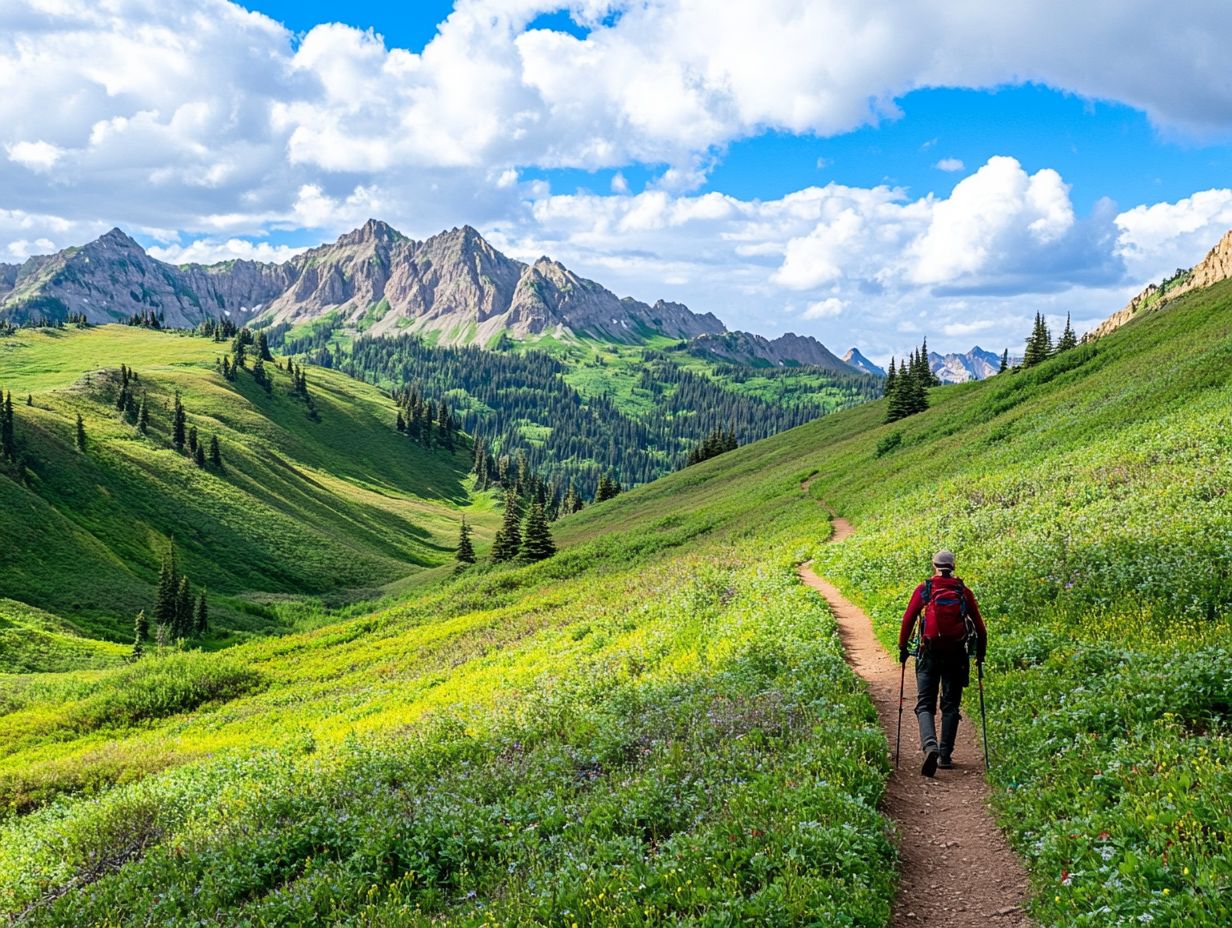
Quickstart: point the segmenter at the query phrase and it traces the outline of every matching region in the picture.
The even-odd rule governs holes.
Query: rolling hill
[[[889,762],[866,695],[842,660],[832,618],[795,580],[793,565],[807,558],[872,615],[884,640],[936,547],[952,547],[990,622],[989,703],[997,813],[1033,876],[1032,914],[1042,925],[1169,924],[1215,928],[1232,919],[1232,805],[1231,515],[1232,457],[1226,414],[1232,403],[1232,282],[1219,283],[1032,368],[933,391],[930,410],[885,426],[883,403],[868,403],[721,455],[558,522],[559,556],[535,566],[481,567],[440,579],[379,611],[280,639],[246,642],[221,653],[158,653],[122,669],[0,679],[0,797],[10,813],[0,828],[0,907],[34,924],[193,923],[203,912],[228,923],[507,924],[885,924],[894,887],[893,854],[877,804]],[[821,499],[855,523],[855,536],[832,546]]]
[[[271,389],[265,391],[247,370],[229,382],[216,366],[226,347],[206,338],[121,326],[20,331],[0,339],[0,383],[13,400],[17,461],[0,463],[0,531],[4,538],[0,595],[55,614],[65,630],[105,639],[131,641],[133,614],[151,606],[161,560],[172,542],[186,575],[210,591],[216,636],[284,628],[289,620],[278,611],[279,598],[373,594],[379,586],[450,560],[463,506],[484,536],[492,526],[491,505],[470,495],[469,453],[425,449],[394,430],[395,408],[390,398],[339,373],[313,369],[306,373],[314,411],[291,388],[290,373],[270,363]],[[172,413],[177,393],[203,445],[218,437],[223,466],[199,466],[172,446]],[[130,393],[148,404],[149,427],[142,435],[135,418],[117,410],[122,365],[135,372]],[[88,446],[83,454],[74,447],[75,416],[81,415]],[[22,610],[0,606],[4,620],[31,627]]]

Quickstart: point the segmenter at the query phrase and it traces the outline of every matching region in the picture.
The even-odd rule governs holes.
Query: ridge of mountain
[[[854,345],[842,356],[841,360],[857,370],[880,377],[886,376],[886,371],[865,357]]]
[[[830,373],[842,375],[860,374],[865,372],[844,362],[815,338],[788,333],[773,339],[747,332],[726,331],[721,333],[705,333],[690,339],[688,351],[697,356],[732,363],[750,365],[756,367],[791,367],[804,366],[820,368]]]
[[[1001,356],[975,345],[971,350],[965,353],[949,353],[944,355],[929,351],[929,364],[931,369],[943,383],[962,383],[974,380],[982,380],[999,372]],[[1022,359],[1010,358],[1010,364],[1016,363]]]
[[[486,343],[505,333],[516,338],[587,335],[628,344],[656,334],[681,340],[728,331],[711,313],[697,314],[682,304],[660,300],[652,305],[617,295],[546,256],[529,265],[501,254],[470,225],[452,229],[417,242],[379,220],[369,220],[363,226],[281,264],[239,260],[209,265],[172,265],[155,259],[122,230],[113,229],[93,242],[0,268],[0,314],[16,321],[63,318],[76,313],[95,323],[117,322],[150,311],[161,313],[167,326],[188,327],[222,314],[241,324],[255,321],[292,326],[324,318],[371,335],[422,333],[443,344]]]
[[[1113,331],[1143,312],[1161,309],[1176,298],[1187,292],[1208,287],[1225,279],[1232,278],[1232,230],[1228,230],[1199,263],[1188,269],[1180,268],[1159,283],[1151,283],[1129,301],[1127,305],[1111,315],[1087,335],[1083,339],[1099,338]]]

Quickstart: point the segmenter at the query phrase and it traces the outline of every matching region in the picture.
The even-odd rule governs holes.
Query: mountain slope
[[[269,363],[273,384],[267,394],[246,370],[230,383],[214,367],[225,347],[205,338],[172,335],[133,327],[111,326],[84,330],[23,331],[0,342],[0,385],[14,396],[15,435],[22,464],[0,466],[0,531],[9,541],[0,551],[3,573],[0,595],[46,609],[96,636],[131,640],[133,614],[151,606],[159,563],[172,538],[187,575],[219,597],[215,626],[220,630],[261,630],[278,624],[274,613],[244,604],[259,594],[321,594],[348,588],[373,587],[449,559],[456,534],[459,506],[467,505],[468,454],[424,450],[393,430],[394,404],[376,391],[337,373],[310,369],[307,380],[318,418],[310,418],[304,400],[290,392],[290,376]],[[218,436],[225,469],[201,468],[171,448],[171,410],[177,390],[202,443]],[[138,373],[132,392],[148,400],[150,431],[145,437],[115,409],[122,363]],[[76,414],[84,418],[88,452],[74,450],[73,428]],[[487,516],[475,519],[486,532]]]
[[[1038,924],[1162,923],[1221,928],[1232,918],[1227,833],[1232,827],[1232,685],[1229,491],[1232,473],[1226,411],[1232,404],[1232,282],[1225,282],[1030,369],[931,391],[932,409],[885,426],[882,402],[847,410],[701,463],[558,522],[559,556],[536,566],[479,569],[446,579],[383,611],[283,639],[245,643],[222,654],[164,656],[120,670],[34,682],[0,680],[0,796],[15,813],[0,826],[0,909],[44,925],[215,920],[252,923],[336,921],[553,922],[565,908],[594,924],[744,923],[883,925],[888,917],[894,859],[877,806],[889,761],[864,691],[839,659],[833,622],[791,578],[794,564],[808,558],[872,615],[885,642],[936,547],[952,547],[991,627],[987,696],[997,811],[1032,873]],[[856,523],[852,539],[830,546],[824,510],[800,490],[807,477],[813,493]]]

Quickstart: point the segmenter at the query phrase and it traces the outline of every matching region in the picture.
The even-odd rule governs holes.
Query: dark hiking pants
[[[926,753],[936,750],[944,758],[949,758],[953,750],[960,718],[960,706],[963,688],[969,683],[969,660],[964,648],[959,645],[946,650],[936,647],[922,648],[916,662],[917,702],[915,710],[919,725],[922,750]],[[939,689],[941,713],[941,737],[938,743],[936,725],[936,715]]]

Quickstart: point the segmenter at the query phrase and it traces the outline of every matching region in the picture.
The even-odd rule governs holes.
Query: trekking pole
[[[985,764],[986,771],[990,769],[986,714],[983,683],[983,661],[977,661],[977,671],[979,690]],[[900,719],[901,717],[901,706],[900,708]]]
[[[900,695],[898,711],[898,722],[896,738],[895,759],[895,769],[898,769],[901,743],[901,729],[904,701],[905,675],[905,660],[900,664]]]

